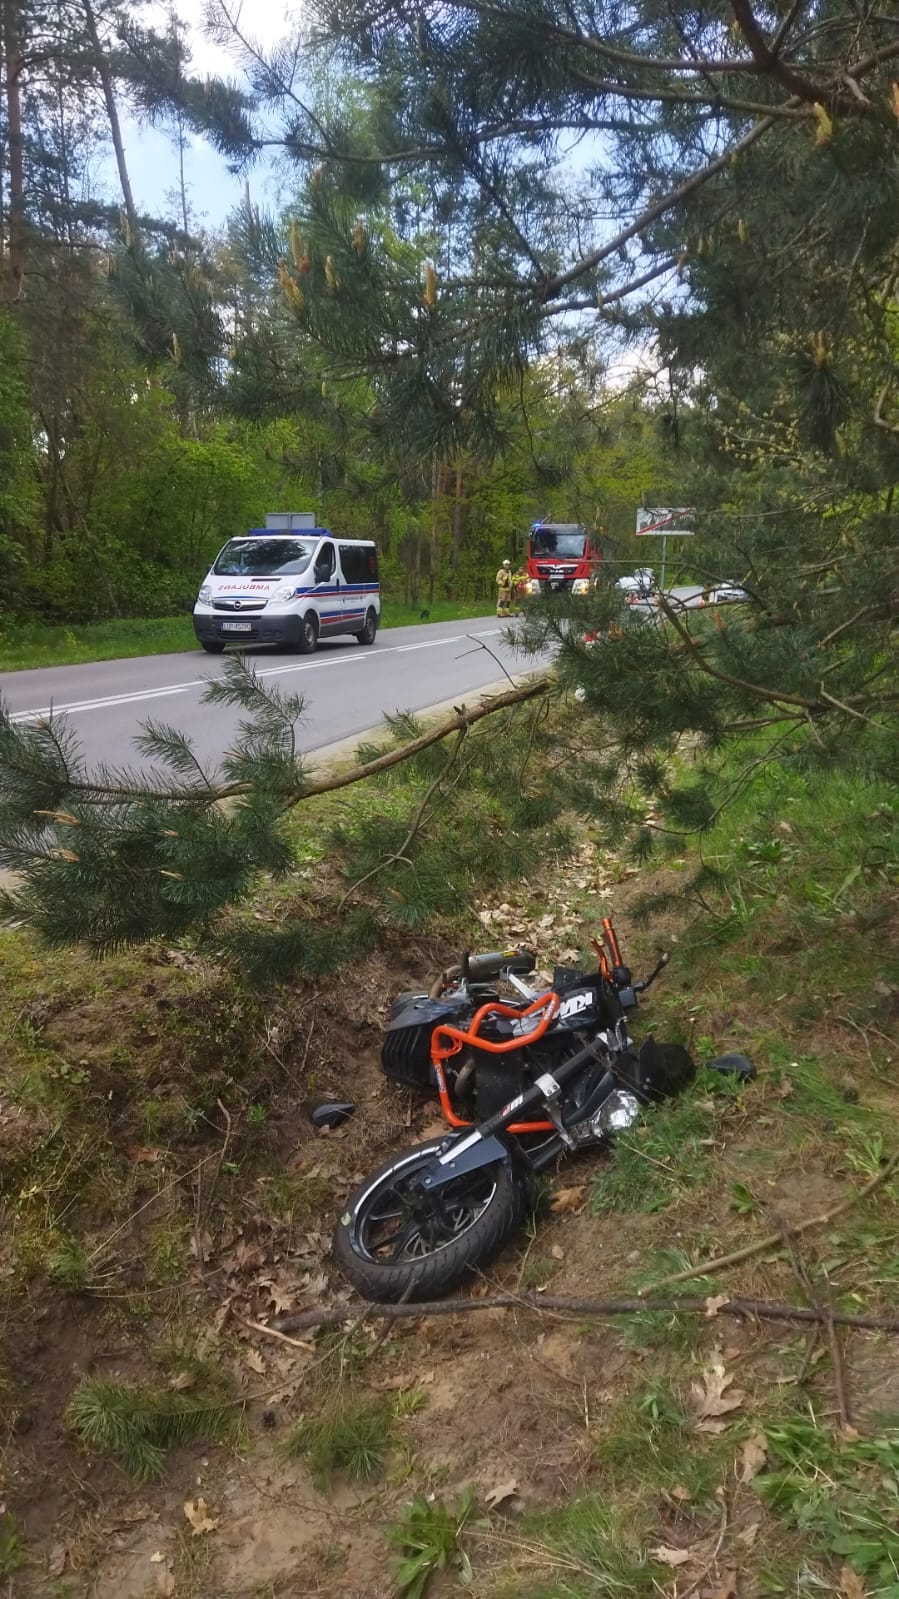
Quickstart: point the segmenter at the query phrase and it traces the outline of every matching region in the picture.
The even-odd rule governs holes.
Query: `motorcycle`
[[[442,973],[428,992],[403,993],[393,1004],[382,1048],[382,1066],[388,1078],[437,1094],[449,1132],[396,1154],[352,1193],[333,1233],[332,1255],[343,1275],[366,1299],[387,1302],[440,1298],[459,1285],[469,1272],[495,1258],[536,1205],[536,1177],[563,1156],[610,1144],[616,1133],[632,1127],[646,1107],[681,1092],[695,1077],[695,1065],[686,1048],[647,1037],[637,1048],[627,1028],[639,1000],[669,962],[664,953],[649,976],[637,981],[623,959],[611,918],[605,918],[593,973],[557,965],[550,989],[537,993],[523,981],[537,968],[535,955],[522,949],[463,956],[460,964]],[[742,1055],[723,1055],[710,1068],[745,1079],[754,1075],[752,1064]],[[514,998],[502,997],[501,988],[512,988]]]

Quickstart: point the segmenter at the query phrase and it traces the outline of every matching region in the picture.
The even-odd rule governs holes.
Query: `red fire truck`
[[[526,567],[528,579],[527,592],[533,594],[556,591],[587,592],[593,579],[598,575],[602,557],[595,535],[578,523],[539,521],[530,526]]]

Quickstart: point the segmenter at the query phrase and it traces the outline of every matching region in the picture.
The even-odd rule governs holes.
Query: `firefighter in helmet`
[[[498,617],[508,617],[510,613],[510,608],[513,586],[513,578],[510,559],[505,559],[497,572],[495,581],[497,589],[497,608],[496,613]]]

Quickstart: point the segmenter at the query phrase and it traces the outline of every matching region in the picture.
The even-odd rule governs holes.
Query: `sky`
[[[286,201],[274,161],[259,161],[244,177],[230,175],[225,159],[201,138],[191,138],[184,162],[192,222],[211,231],[220,228],[243,199],[248,181],[254,204],[275,209]],[[179,215],[177,189],[179,179],[177,147],[171,136],[129,115],[122,116],[127,162],[138,209],[153,215]],[[211,40],[203,26],[207,0],[174,0],[174,6],[186,29],[190,46],[192,71],[199,76],[216,76],[241,82],[242,76],[234,54]],[[303,0],[227,0],[235,10],[242,30],[255,44],[269,48],[292,30]],[[622,387],[654,366],[647,348],[613,357],[606,378],[613,387]],[[169,6],[154,1],[143,14],[145,20],[164,27]],[[111,151],[106,159],[107,185],[118,195],[117,177]]]
[[[154,214],[172,214],[176,207],[165,199],[178,187],[178,151],[171,137],[128,114],[122,117],[127,161],[138,210]],[[243,197],[246,179],[230,175],[224,158],[201,139],[193,137],[185,157],[185,173],[194,221],[211,229],[218,228]],[[243,81],[233,56],[208,38],[202,25],[206,0],[175,0],[175,7],[188,32],[194,74],[201,76],[215,76]],[[267,47],[286,34],[297,8],[286,0],[253,0],[253,5],[243,4],[242,25],[253,40]],[[277,201],[278,181],[271,165],[259,164],[249,171],[250,192],[257,204]],[[146,21],[165,26],[167,7],[151,4],[144,14]],[[116,188],[115,168],[110,154],[106,161],[109,187]]]

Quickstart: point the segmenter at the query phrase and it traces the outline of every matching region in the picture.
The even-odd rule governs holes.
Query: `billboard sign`
[[[636,514],[636,536],[692,536],[694,529],[679,525],[692,519],[695,514],[695,508],[638,507]]]

